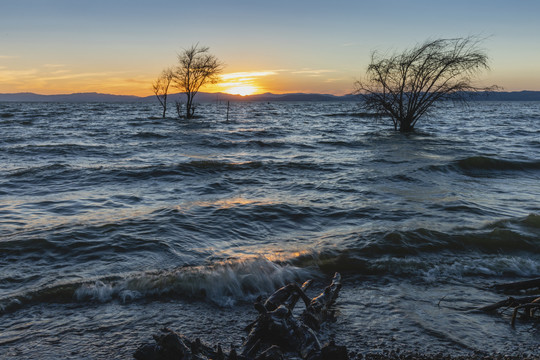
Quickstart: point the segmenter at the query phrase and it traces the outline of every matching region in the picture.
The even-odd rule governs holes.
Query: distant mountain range
[[[0,102],[151,102],[158,101],[154,95],[143,97],[124,95],[116,95],[97,93],[80,93],[56,95],[43,95],[32,93],[14,93],[10,94],[0,94]],[[338,96],[326,94],[308,94],[302,93],[276,94],[268,93],[248,96],[234,95],[223,93],[207,93],[201,92],[196,95],[195,100],[199,102],[247,101],[259,101],[263,102],[274,101],[342,101],[357,100],[356,96],[352,95]],[[175,94],[169,94],[169,99],[174,101],[179,100],[183,100],[183,93],[177,93]]]
[[[275,94],[269,93],[246,96],[234,95],[222,93],[207,93],[201,92],[196,95],[195,100],[198,102],[216,102],[233,101],[237,102],[254,101],[266,102],[291,101],[301,102],[302,101],[322,102],[331,101],[359,101],[359,96],[350,94],[341,96],[326,94],[295,93],[281,94]],[[97,93],[80,93],[56,95],[43,95],[32,93],[18,93],[4,94],[0,93],[0,102],[152,102],[157,101],[155,96],[149,96],[143,97],[124,95],[116,95]],[[540,91],[521,91],[517,92],[493,92],[478,94],[472,94],[470,99],[480,101],[540,101]],[[170,94],[169,97],[172,101],[183,100],[183,94]]]

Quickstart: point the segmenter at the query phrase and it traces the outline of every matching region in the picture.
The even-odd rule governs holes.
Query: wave
[[[366,145],[365,141],[361,140],[345,141],[347,140],[322,140],[318,141],[318,145],[319,144],[336,147],[342,147],[355,149],[361,147],[365,147]]]
[[[241,144],[244,146],[260,148],[285,148],[289,146],[290,145],[285,142],[281,141],[269,141],[255,140],[251,140]]]
[[[257,161],[236,163],[216,160],[194,160],[183,163],[175,164],[163,164],[146,166],[120,167],[75,167],[59,163],[48,165],[12,170],[7,176],[14,178],[28,178],[29,181],[35,182],[36,178],[55,178],[61,176],[64,180],[71,176],[78,179],[83,178],[90,182],[96,182],[98,179],[103,182],[123,180],[132,178],[137,179],[144,179],[172,175],[195,175],[203,173],[213,173],[229,171],[238,171],[256,169],[262,166],[262,163]]]
[[[268,170],[275,169],[280,171],[283,170],[287,171],[294,170],[326,172],[335,172],[340,165],[333,163],[325,163],[302,161],[287,161],[283,162],[271,161],[265,164],[265,166]]]
[[[168,271],[161,271],[133,274],[122,277],[105,277],[88,281],[54,285],[0,299],[0,314],[17,310],[22,306],[38,303],[103,302],[118,301],[124,303],[141,299],[186,298],[202,299],[223,307],[233,306],[237,301],[253,301],[257,296],[270,293],[276,289],[290,282],[296,281],[301,282],[315,275],[308,269],[302,269],[291,265],[275,263],[263,258],[253,258],[249,259],[234,259],[203,266],[188,266]]]
[[[456,161],[456,166],[463,170],[479,170],[494,171],[517,170],[540,170],[540,161],[513,161],[481,156],[474,156]]]
[[[249,161],[236,163],[224,161],[214,160],[195,160],[185,163],[179,164],[175,167],[184,172],[197,171],[213,172],[230,171],[234,171],[249,170],[258,168],[262,166],[262,162],[256,161]]]
[[[7,149],[8,153],[15,154],[21,154],[35,156],[38,154],[42,157],[45,153],[48,156],[56,155],[57,156],[102,156],[107,150],[107,146],[103,145],[64,143],[62,144],[29,144],[22,146],[11,147]]]
[[[538,237],[540,226],[540,214],[531,214],[523,218],[499,220],[480,229],[463,229],[448,233],[420,228],[413,230],[378,232],[367,235],[352,234],[347,238],[340,237],[341,241],[330,237],[327,242],[320,242],[315,249],[292,253],[278,262],[262,257],[241,258],[216,261],[205,265],[185,266],[175,269],[96,278],[36,288],[0,299],[0,313],[14,311],[24,306],[38,303],[103,302],[117,301],[124,303],[141,299],[157,300],[167,298],[190,298],[209,301],[219,306],[231,306],[240,301],[251,301],[259,295],[267,294],[291,281],[300,282],[308,278],[340,271],[346,276],[368,276],[399,277],[429,282],[454,281],[469,277],[493,277],[498,276],[531,277],[540,275],[540,241]],[[32,240],[32,246],[41,253],[60,244],[50,244],[45,241]],[[21,248],[12,248],[12,252],[20,252]],[[11,248],[11,244],[4,244],[5,249]]]
[[[345,251],[336,252],[330,251],[325,251],[314,254],[306,255],[292,262],[295,265],[300,267],[305,266],[315,267],[326,274],[331,274],[336,271],[340,272],[346,276],[369,276],[403,278],[412,281],[441,282],[445,283],[463,280],[467,277],[496,277],[507,276],[523,278],[532,277],[538,277],[540,273],[540,264],[537,258],[512,255],[497,255],[485,256],[478,253],[474,253],[460,257],[448,257],[443,255],[435,256],[392,256],[386,255],[375,258],[367,257],[356,251]]]
[[[266,141],[260,140],[238,141],[233,140],[227,141],[205,140],[203,145],[211,147],[224,149],[235,148],[253,148],[260,149],[265,148],[269,149],[276,148],[274,149],[286,148],[292,145],[301,145],[299,144],[289,144],[285,142],[281,141]]]
[[[524,218],[500,220],[481,229],[471,230],[459,230],[452,233],[444,233],[424,228],[402,231],[378,232],[364,236],[356,234],[349,236],[337,250],[334,245],[314,253],[303,254],[291,263],[300,267],[315,266],[326,272],[340,271],[361,275],[423,276],[432,276],[435,272],[449,277],[475,275],[481,276],[492,275],[538,276],[540,272],[540,264],[538,257],[540,253],[540,240],[537,235],[540,224],[540,215],[532,214]]]
[[[375,113],[363,112],[343,112],[341,113],[333,113],[325,114],[322,116],[331,117],[346,117],[365,118],[376,118],[381,116]]]
[[[23,177],[28,177],[33,179],[47,173],[60,173],[67,170],[71,168],[70,166],[58,163],[53,164],[33,167],[26,168],[16,169],[10,172],[7,176],[16,178]]]
[[[165,139],[169,137],[168,135],[160,134],[160,133],[141,131],[143,132],[139,132],[133,135],[134,138],[149,139]]]
[[[123,181],[137,181],[178,176],[195,176],[234,172],[257,170],[265,171],[265,173],[284,173],[288,174],[292,171],[316,171],[331,172],[335,171],[339,164],[316,163],[303,161],[269,161],[265,162],[259,161],[232,162],[221,160],[191,160],[185,162],[173,164],[163,164],[140,166],[73,166],[61,163],[25,168],[15,169],[7,172],[7,178],[12,180],[4,185],[20,190],[22,184],[34,185],[37,180],[41,182],[50,182],[49,186],[66,184],[70,185],[69,180],[73,180],[76,186],[92,185],[98,183],[104,183]]]
[[[207,174],[211,174],[223,172],[227,172],[242,171],[256,169],[261,167],[263,163],[256,161],[251,161],[235,163],[226,161],[216,160],[193,160],[182,163],[174,164],[164,164],[136,167],[116,168],[112,168],[100,170],[100,175],[105,177],[112,181],[128,179],[145,179],[158,177],[180,175],[185,176]]]
[[[540,215],[535,214],[531,214],[526,217],[522,219],[518,220],[517,223],[525,227],[535,229],[540,229]],[[509,220],[508,222],[511,224],[516,222],[516,221]]]
[[[452,163],[445,165],[435,165],[427,167],[427,171],[446,172],[455,172],[462,173],[466,175],[476,176],[486,174],[491,176],[495,173],[500,172],[529,171],[533,171],[540,170],[540,161],[529,161],[507,160],[484,156],[473,156],[453,161]]]
[[[146,230],[156,225],[151,221],[140,220],[135,217],[114,221],[114,214],[105,221],[101,218],[94,220],[88,217],[88,222],[83,225],[74,227],[61,221],[56,222],[53,218],[44,225],[40,223],[28,229],[6,235],[0,242],[0,251],[4,256],[2,263],[12,265],[14,260],[31,263],[38,261],[63,261],[67,263],[76,262],[83,262],[101,256],[107,256],[113,259],[121,260],[123,256],[140,257],[147,253],[155,252],[160,253],[166,245],[159,242],[130,236],[126,229],[141,229]],[[103,238],[108,233],[118,233],[123,235],[120,239],[112,243]],[[44,236],[36,236],[37,233]]]

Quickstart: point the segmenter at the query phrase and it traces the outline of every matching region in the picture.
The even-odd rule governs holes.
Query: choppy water
[[[342,272],[344,285],[337,303],[338,320],[326,330],[338,343],[360,352],[402,348],[433,352],[527,352],[540,355],[540,326],[522,321],[512,330],[508,314],[499,317],[468,311],[506,297],[484,287],[497,282],[540,276],[540,103],[473,103],[469,108],[444,104],[412,134],[400,134],[351,103],[251,103],[233,104],[229,122],[225,122],[225,106],[207,103],[198,109],[201,118],[189,121],[156,118],[160,108],[150,104],[0,104],[0,358],[51,358],[126,359],[164,325],[204,340],[239,344],[243,327],[256,316],[251,301],[292,280],[318,279],[312,293],[321,288],[335,270]]]

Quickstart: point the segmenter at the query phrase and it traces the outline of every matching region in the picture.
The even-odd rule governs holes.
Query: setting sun
[[[277,75],[276,71],[270,71],[265,71],[238,72],[223,74],[221,77],[222,82],[218,84],[215,88],[216,91],[220,91],[228,94],[245,96],[252,95],[264,92],[265,88],[260,86],[259,79],[262,77]]]
[[[245,96],[248,95],[252,95],[256,93],[258,89],[255,86],[251,85],[243,85],[241,86],[237,86],[231,87],[225,90],[224,92],[228,94]]]

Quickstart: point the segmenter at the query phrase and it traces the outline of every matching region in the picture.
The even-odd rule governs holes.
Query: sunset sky
[[[294,92],[327,93],[340,95],[352,92],[353,82],[364,74],[372,51],[400,51],[427,39],[461,37],[475,34],[486,38],[483,45],[491,60],[491,71],[482,75],[482,85],[497,84],[507,91],[524,90],[540,90],[540,0],[490,0],[420,1],[387,0],[383,1],[253,0],[246,1],[120,0],[0,0],[0,93],[29,92],[52,94],[80,92],[96,92],[145,96],[151,94],[151,83],[165,67],[174,65],[179,51],[196,43],[210,47],[211,52],[226,64],[222,85],[206,91],[241,92],[244,88],[256,93],[269,92],[277,93]]]

